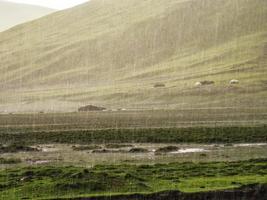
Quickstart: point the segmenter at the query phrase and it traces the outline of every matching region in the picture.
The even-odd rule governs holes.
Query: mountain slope
[[[43,16],[51,13],[55,10],[51,9],[37,6],[28,5],[24,4],[13,3],[5,1],[0,1],[0,32],[8,29],[18,24],[19,24],[42,17]]]
[[[92,0],[90,2],[74,8],[56,13],[29,23],[21,25],[0,34],[0,85],[2,110],[72,110],[83,104],[94,104],[106,107],[147,108],[231,107],[235,106],[244,107],[249,106],[265,107],[267,103],[265,99],[267,82],[266,74],[267,30],[267,2],[263,0],[223,0],[219,1],[209,0],[120,0]],[[193,83],[204,80],[214,80],[216,85],[199,87],[195,87]],[[234,86],[228,86],[231,79],[239,79],[241,84]],[[166,88],[152,88],[156,82],[162,82],[166,84]]]

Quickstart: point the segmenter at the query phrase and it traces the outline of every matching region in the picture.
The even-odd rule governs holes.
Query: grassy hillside
[[[224,0],[220,1],[204,0],[93,0],[88,3],[40,19],[14,28],[0,34],[0,110],[9,112],[20,111],[55,110],[76,110],[80,105],[89,104],[100,105],[109,108],[169,108],[244,107],[265,107],[267,103],[267,80],[266,76],[267,68],[267,2],[263,0]],[[215,81],[214,85],[194,87],[196,81],[210,80]],[[160,82],[165,83],[166,88],[153,88],[154,84]],[[231,79],[238,79],[240,84],[232,86],[228,85]]]
[[[18,24],[26,22],[43,16],[51,13],[55,10],[52,9],[36,6],[29,5],[16,3],[13,3],[1,0],[0,3],[0,32],[8,29]],[[13,14],[16,13],[15,15]]]

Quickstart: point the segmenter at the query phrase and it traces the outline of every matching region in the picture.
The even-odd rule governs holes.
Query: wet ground
[[[54,165],[77,165],[89,167],[99,164],[118,164],[125,163],[148,164],[159,163],[182,162],[198,162],[221,161],[231,161],[252,159],[261,158],[267,158],[267,143],[237,144],[211,144],[207,145],[203,144],[142,144],[99,144],[86,146],[65,144],[49,144],[32,146],[39,149],[39,151],[29,152],[5,153],[0,155],[3,158],[21,159],[21,163],[15,165],[20,166],[43,165],[51,164]],[[4,168],[12,165],[1,165],[0,168]]]

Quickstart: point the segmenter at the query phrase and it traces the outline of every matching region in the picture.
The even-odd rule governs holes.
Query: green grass
[[[187,192],[199,192],[215,190],[230,189],[238,187],[243,185],[256,184],[254,183],[262,184],[266,184],[267,180],[266,182],[267,176],[265,175],[242,176],[234,175],[236,176],[218,177],[213,177],[205,178],[207,177],[199,178],[184,179],[178,186],[182,191]]]
[[[0,171],[0,196],[4,199],[14,199],[26,197],[35,199],[40,198],[90,196],[95,195],[139,193],[151,193],[169,190],[180,190],[184,192],[190,192],[209,191],[221,189],[234,188],[253,183],[267,183],[267,159],[254,160],[235,162],[194,163],[176,163],[148,165],[98,165],[89,169],[78,167],[42,166],[30,168],[9,169]]]
[[[92,130],[63,131],[43,132],[34,132],[21,129],[15,133],[9,133],[6,129],[0,131],[1,143],[11,143],[15,142],[24,144],[59,143],[81,144],[114,143],[189,143],[229,143],[262,142],[267,142],[267,126],[259,126],[257,127],[207,127],[185,128],[181,128],[137,129],[114,129]]]

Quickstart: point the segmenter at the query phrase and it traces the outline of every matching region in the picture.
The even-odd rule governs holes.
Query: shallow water
[[[241,144],[235,144],[232,146],[237,147],[249,147],[252,146],[250,147],[257,146],[267,146],[267,143],[245,143]]]
[[[186,149],[181,149],[177,151],[171,152],[169,153],[173,154],[186,153],[204,152],[206,152],[210,150],[206,150],[202,148],[184,148]]]
[[[107,149],[107,152],[97,153],[93,152],[93,150],[83,150],[81,151],[73,150],[73,146],[77,146],[74,144],[46,144],[34,146],[41,151],[31,152],[22,152],[3,154],[2,157],[9,158],[18,158],[22,160],[21,166],[54,164],[67,165],[76,164],[74,165],[89,166],[93,166],[99,164],[116,164],[120,163],[147,164],[161,163],[178,162],[187,162],[191,161],[198,162],[225,161],[231,161],[263,158],[267,157],[266,143],[254,143],[234,144],[229,146],[222,144],[219,145],[215,144],[171,144],[163,143],[159,144],[155,143],[133,143],[131,147],[125,147],[114,149],[106,148],[105,144],[96,144],[102,147],[102,149]],[[157,154],[157,149],[168,146],[177,146],[178,150],[176,151]],[[134,153],[130,152],[131,148],[142,148],[147,149],[147,152]],[[7,166],[5,165],[0,165],[0,168]]]

